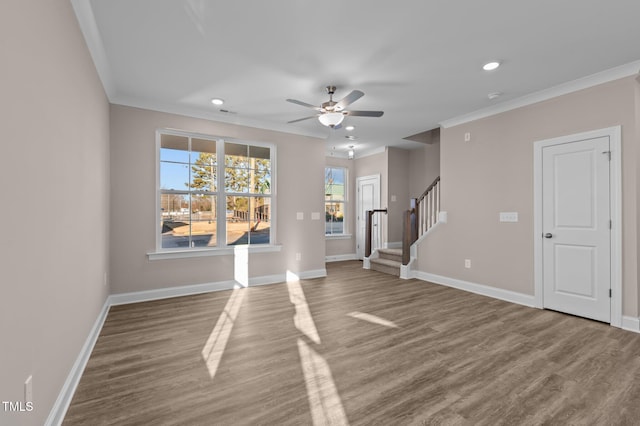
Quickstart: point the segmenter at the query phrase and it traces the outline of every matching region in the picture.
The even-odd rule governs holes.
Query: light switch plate
[[[297,220],[304,220],[304,213],[302,212],[297,212],[296,215]]]
[[[500,212],[500,214],[499,218],[500,222],[518,222],[518,212]]]
[[[318,212],[312,212],[311,215],[311,219],[314,220],[320,220],[320,213]]]

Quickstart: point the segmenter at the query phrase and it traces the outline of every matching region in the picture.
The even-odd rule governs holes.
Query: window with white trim
[[[345,211],[347,180],[347,169],[340,167],[325,167],[325,235],[329,236],[334,235],[342,235],[346,233],[345,224],[346,211]]]
[[[159,165],[158,169],[159,183],[158,188],[159,230],[157,248],[161,250],[185,250],[245,245],[271,244],[274,239],[272,230],[274,197],[273,184],[273,171],[275,147],[269,144],[224,139],[201,135],[166,130],[158,132]]]

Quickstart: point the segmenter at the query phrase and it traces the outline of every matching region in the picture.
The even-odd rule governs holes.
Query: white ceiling
[[[513,103],[527,95],[616,67],[635,66],[640,57],[640,0],[548,0],[526,1],[502,0],[400,0],[396,1],[360,0],[245,0],[71,0],[111,103],[116,103],[325,138],[329,153],[336,146],[334,155],[344,155],[348,144],[355,144],[357,153],[372,152],[384,146],[416,147],[420,145],[402,138],[436,127],[444,121],[487,108]],[[337,85],[337,100],[356,88],[366,94],[347,109],[385,110],[382,118],[347,117],[344,123],[355,125],[356,142],[346,140],[347,131],[325,128],[315,119],[287,125],[287,121],[312,115],[313,111],[284,101],[291,98],[318,105],[328,99],[324,89],[328,84]],[[483,71],[481,65],[490,60],[500,60],[503,66],[492,72]],[[221,108],[209,102],[215,96],[227,101]],[[500,91],[504,95],[492,101],[487,94]]]

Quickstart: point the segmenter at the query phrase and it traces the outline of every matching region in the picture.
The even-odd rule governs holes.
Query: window
[[[345,168],[337,167],[325,167],[325,235],[340,235],[345,234],[344,217],[345,219],[346,181],[347,173]]]
[[[179,132],[161,131],[159,135],[159,249],[184,250],[221,247],[239,245],[270,244],[272,240],[272,172],[274,147],[262,144],[231,141]]]

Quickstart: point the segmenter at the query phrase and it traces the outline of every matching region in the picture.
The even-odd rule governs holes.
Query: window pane
[[[191,219],[191,227],[192,247],[213,247],[217,245],[216,241],[217,237],[216,208],[216,196],[208,195],[192,194],[191,205],[192,212]]]
[[[227,196],[226,199],[226,241],[228,245],[248,244],[249,230],[249,197]]]
[[[267,197],[252,197],[250,200],[250,217],[251,221],[250,226],[250,233],[249,244],[269,244],[270,240],[271,212],[271,199]]]
[[[189,165],[185,163],[160,162],[160,185],[161,189],[174,190],[184,190],[188,189],[189,183]]]
[[[162,248],[185,248],[189,246],[189,208],[188,195],[184,194],[161,194],[161,209],[160,213],[161,217],[161,223]]]
[[[194,195],[191,201],[191,210],[189,206],[189,195],[175,194],[161,194],[161,220],[162,248],[172,248],[209,247],[216,246],[215,196]]]
[[[191,166],[191,182],[190,187],[196,191],[202,191],[215,192],[217,189],[217,175],[216,177],[217,168],[215,165],[215,154],[201,153],[200,155]]]
[[[189,163],[189,155],[188,138],[184,136],[177,136],[164,134],[160,136],[161,140],[160,160],[163,161],[179,162],[184,163]]]
[[[216,192],[217,188],[216,174],[217,168],[216,141],[194,138],[191,139],[191,188],[198,191]]]
[[[257,159],[268,160],[270,159],[270,148],[267,147],[249,146],[249,157]]]
[[[345,200],[345,169],[341,168],[335,168],[329,167],[325,169],[325,200]]]
[[[249,192],[249,169],[242,168],[238,168],[227,167],[225,170],[225,192],[244,193]]]
[[[266,160],[256,160],[256,168],[251,170],[251,179],[250,192],[257,194],[271,194],[271,176],[270,171],[269,164],[260,164],[259,161],[268,161]]]
[[[207,160],[211,159],[212,164],[216,166],[216,140],[211,140],[192,138],[191,143],[191,161],[195,162],[197,158],[201,156],[202,154],[206,154]],[[210,160],[206,162],[209,164]]]
[[[229,167],[238,167],[247,168],[249,167],[248,154],[248,146],[239,144],[229,143],[225,143],[225,165]]]
[[[325,234],[340,234],[344,233],[344,203],[340,202],[325,202]]]

